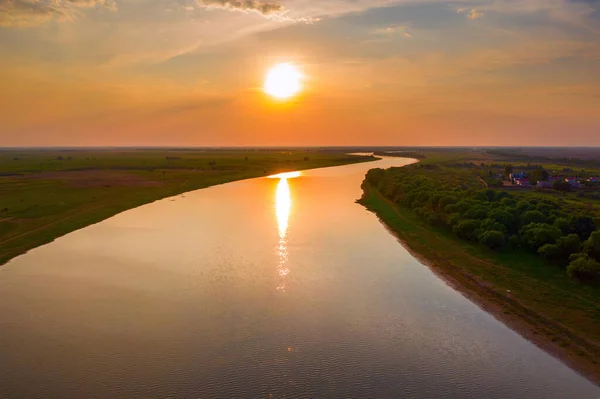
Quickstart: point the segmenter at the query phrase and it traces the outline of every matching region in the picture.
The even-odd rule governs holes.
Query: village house
[[[580,188],[581,185],[580,184],[576,177],[566,177],[565,180],[565,182],[569,183],[573,188]]]

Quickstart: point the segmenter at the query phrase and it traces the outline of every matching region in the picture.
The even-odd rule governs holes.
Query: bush
[[[561,237],[561,233],[560,230],[550,225],[541,223],[532,223],[521,228],[521,234],[526,244],[535,251],[546,244],[554,244],[557,239]]]
[[[591,217],[587,216],[580,216],[582,215],[571,218],[570,223],[571,232],[579,235],[580,239],[583,241],[587,240],[590,236],[596,229],[595,223]]]
[[[571,234],[562,237],[557,240],[557,244],[562,251],[565,255],[565,259],[568,259],[572,254],[580,252],[581,248],[581,242],[579,236],[575,234]]]
[[[464,213],[464,217],[467,219],[485,219],[488,213],[488,209],[484,206],[478,205],[480,206],[475,206],[469,209]]]
[[[461,237],[470,240],[476,240],[476,231],[479,227],[479,222],[474,220],[463,220],[459,222],[455,225],[453,229],[456,234]]]
[[[559,217],[554,220],[553,226],[559,229],[560,229],[563,234],[567,234],[570,230],[570,226],[569,221],[565,218]]]
[[[543,213],[537,210],[532,210],[525,212],[521,217],[521,221],[523,225],[526,225],[532,223],[539,223],[543,222],[545,218]]]
[[[567,267],[567,273],[571,278],[589,282],[597,279],[600,273],[600,263],[586,254],[575,257]]]
[[[585,240],[584,246],[585,252],[591,257],[600,262],[600,231],[594,231],[590,236],[586,242]]]
[[[557,180],[552,183],[552,188],[557,191],[568,192],[570,192],[572,188],[572,187],[568,182],[564,181]]]
[[[491,230],[490,231],[486,231],[479,236],[479,242],[482,244],[487,246],[492,249],[498,249],[503,247],[505,243],[505,238],[504,233],[499,231]]]
[[[519,248],[522,246],[522,242],[521,241],[517,235],[510,235],[508,239],[508,243],[512,249],[513,247],[514,249]]]
[[[514,225],[514,216],[508,211],[504,207],[500,207],[495,209],[490,212],[488,217],[495,220],[496,222],[500,223],[508,228]]]
[[[563,265],[567,263],[571,255],[579,253],[581,249],[581,243],[579,237],[575,234],[569,234],[571,235],[560,237],[556,242],[556,244],[546,244],[539,248],[538,253],[548,261],[563,264]]]
[[[538,249],[538,254],[548,261],[550,262],[554,262],[559,261],[561,257],[561,253],[560,249],[557,245],[553,244],[546,244],[544,245]]]

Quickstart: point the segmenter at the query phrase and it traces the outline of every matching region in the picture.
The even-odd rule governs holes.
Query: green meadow
[[[56,238],[129,209],[164,198],[190,191],[238,180],[270,175],[282,172],[334,166],[373,160],[374,158],[347,155],[339,152],[259,150],[197,150],[135,149],[25,150],[0,150],[0,264],[35,247],[50,242]]]

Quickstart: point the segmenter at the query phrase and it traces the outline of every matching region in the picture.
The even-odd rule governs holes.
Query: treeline
[[[504,191],[482,188],[470,174],[446,168],[426,168],[421,164],[407,167],[369,170],[363,184],[376,188],[379,192],[394,203],[410,209],[432,225],[446,227],[459,237],[466,240],[479,243],[497,251],[508,249],[523,249],[537,253],[551,264],[564,268],[570,277],[581,281],[592,282],[600,279],[600,233],[595,215],[584,206],[550,198],[510,194]]]
[[[583,159],[576,156],[552,156],[536,155],[524,153],[519,149],[491,149],[486,151],[491,156],[507,158],[513,160],[519,160],[531,163],[533,162],[542,163],[548,163],[559,162],[590,167],[600,167],[600,160],[591,158],[592,159]]]
[[[402,157],[418,159],[425,159],[427,158],[425,154],[414,151],[390,151],[392,152],[384,151],[378,151],[374,152],[375,157],[376,156],[381,156]]]

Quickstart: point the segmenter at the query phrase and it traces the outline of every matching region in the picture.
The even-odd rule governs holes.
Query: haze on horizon
[[[197,146],[326,145],[600,145],[600,0],[465,0],[456,2],[429,0],[249,0],[0,0],[0,56],[3,62],[0,83],[0,146],[186,145]],[[287,101],[274,101],[261,88],[268,70],[279,63],[293,63],[303,72],[302,92]]]

